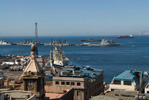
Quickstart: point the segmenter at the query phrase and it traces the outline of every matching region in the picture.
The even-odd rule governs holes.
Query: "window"
[[[63,89],[63,93],[66,93],[68,91],[64,90]]]
[[[77,96],[80,96],[80,91],[77,91]]]
[[[37,91],[39,92],[42,86],[41,85],[41,81],[39,79],[37,82]]]
[[[66,85],[70,85],[70,82],[66,82]]]
[[[77,86],[80,86],[80,84],[81,83],[77,82]]]
[[[131,81],[124,81],[124,85],[131,85]]]
[[[121,84],[121,81],[115,80],[114,80],[113,84]]]
[[[65,82],[61,82],[61,85],[65,85]]]
[[[58,85],[59,83],[59,81],[56,81],[55,84]]]
[[[32,80],[27,80],[27,90],[30,91],[34,90],[34,81]]]
[[[71,82],[71,85],[75,85],[75,83],[73,82]]]
[[[111,89],[111,91],[114,91],[114,89]]]

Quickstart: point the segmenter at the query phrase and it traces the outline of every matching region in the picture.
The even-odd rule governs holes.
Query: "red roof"
[[[51,98],[49,99],[59,98],[63,96],[64,94],[52,93],[46,93],[45,96]]]

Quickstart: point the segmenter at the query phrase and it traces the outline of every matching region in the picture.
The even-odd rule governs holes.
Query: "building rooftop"
[[[81,68],[81,67],[72,66],[68,66],[62,69],[62,70],[58,75],[61,77],[81,77],[79,78],[85,77],[92,78],[96,78],[96,76],[100,75],[102,70],[94,69],[89,66],[86,66]]]
[[[131,70],[127,70],[123,72],[122,73],[115,77],[114,76],[114,80],[119,80],[132,81],[135,76],[133,71]]]
[[[56,93],[46,93],[45,96],[48,97],[50,98],[48,99],[54,99],[62,97],[64,94]]]
[[[97,95],[99,96],[94,96],[89,100],[121,100],[119,98],[110,96],[102,95]]]
[[[2,93],[6,94],[4,96],[7,96],[8,100],[12,99],[16,100],[14,99],[19,99],[32,100],[36,100],[32,98],[35,98],[37,96],[29,91],[13,90],[11,91],[3,91]],[[5,97],[5,98],[6,98],[7,97]]]
[[[136,100],[135,97],[134,97],[128,96],[130,97],[126,96],[121,96],[123,95],[115,96],[115,95],[113,91],[109,92],[108,91],[105,95],[107,96],[119,98],[119,100]],[[111,100],[110,98],[109,100]],[[100,99],[99,98],[99,100],[100,100]],[[108,99],[107,98],[107,100],[108,100]]]

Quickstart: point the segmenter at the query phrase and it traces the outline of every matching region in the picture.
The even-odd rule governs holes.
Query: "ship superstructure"
[[[64,52],[62,48],[62,45],[59,47],[55,45],[52,45],[56,48],[55,49],[50,51],[50,61],[53,65],[54,67],[59,68],[63,68],[63,67],[68,65],[68,63],[69,59],[65,56],[64,57]]]

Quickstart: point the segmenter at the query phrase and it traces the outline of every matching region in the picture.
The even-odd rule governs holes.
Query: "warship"
[[[75,44],[72,44],[65,40],[63,41],[59,40],[59,41],[54,40],[56,41],[52,41],[51,43],[44,43],[45,46],[51,46],[53,44],[56,46],[62,46],[60,45],[67,46],[73,46]]]
[[[99,46],[103,47],[108,46],[122,46],[122,44],[120,43],[114,43],[114,40],[110,40],[102,39],[101,42],[91,43],[82,43],[81,46]]]
[[[0,45],[15,45],[15,43],[9,41],[3,40],[1,40],[0,43]]]
[[[26,40],[22,43],[17,43],[17,45],[29,45],[29,46],[33,44],[42,45],[44,44],[37,42],[37,43],[32,41],[31,39],[28,39]]]

